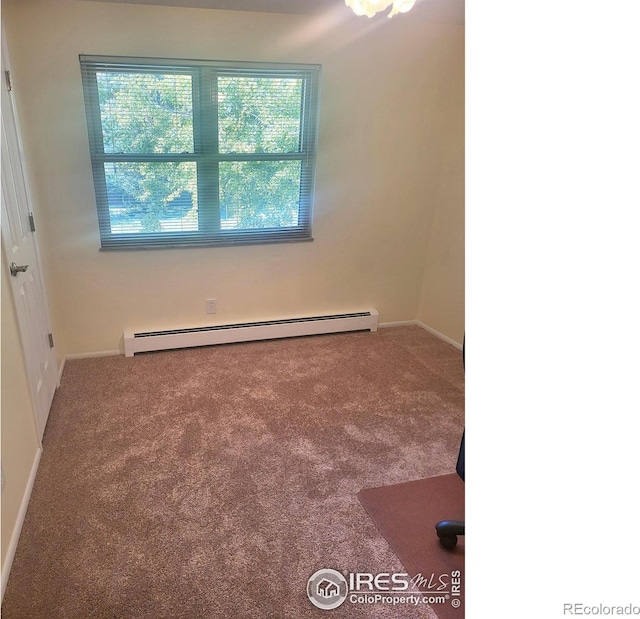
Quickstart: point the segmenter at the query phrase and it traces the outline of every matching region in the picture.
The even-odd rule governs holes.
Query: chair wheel
[[[442,547],[448,550],[454,549],[457,544],[458,539],[456,535],[444,535],[446,536],[439,537],[439,541]]]

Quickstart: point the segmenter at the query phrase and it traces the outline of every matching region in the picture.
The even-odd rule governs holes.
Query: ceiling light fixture
[[[345,4],[353,10],[356,15],[365,15],[368,17],[372,17],[379,12],[385,10],[392,5],[392,9],[387,16],[392,17],[398,13],[407,13],[414,5],[416,0],[345,0]]]

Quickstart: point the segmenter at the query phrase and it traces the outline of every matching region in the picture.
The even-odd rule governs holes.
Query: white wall
[[[462,343],[465,321],[465,132],[464,118],[465,110],[464,32],[460,31],[457,36],[448,39],[449,51],[448,76],[441,93],[443,104],[439,120],[441,135],[435,185],[425,241],[425,264],[418,315],[420,321],[457,342]]]
[[[216,323],[372,307],[379,309],[382,322],[420,319],[453,338],[460,341],[460,275],[464,258],[459,244],[460,190],[446,185],[460,182],[460,153],[448,136],[462,126],[462,93],[459,87],[463,26],[430,22],[418,4],[412,12],[390,20],[358,18],[345,9],[321,18],[302,16],[162,7],[67,0],[3,0],[3,19],[11,52],[14,88],[21,118],[44,262],[47,269],[55,334],[60,355],[122,348],[122,330],[212,324],[204,312],[204,298],[217,298]],[[319,145],[313,242],[264,246],[111,252],[100,252],[78,57],[79,53],[321,63],[322,67]],[[456,268],[437,268],[444,247],[454,247],[449,260]],[[445,235],[456,237],[451,246]],[[448,86],[453,74],[457,86]],[[454,273],[455,284],[446,281]]]

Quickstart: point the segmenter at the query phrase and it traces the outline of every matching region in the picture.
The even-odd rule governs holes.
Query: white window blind
[[[82,55],[80,59],[102,249],[261,243],[310,240],[316,145],[319,66],[232,62],[118,58]]]

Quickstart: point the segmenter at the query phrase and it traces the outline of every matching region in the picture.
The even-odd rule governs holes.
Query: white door
[[[10,279],[36,418],[36,423],[40,440],[43,436],[51,404],[58,381],[57,363],[44,284],[42,279],[37,242],[30,205],[28,182],[23,165],[22,150],[7,70],[6,53],[3,39],[2,52],[1,129],[2,243],[10,273],[2,274]],[[10,363],[14,360],[3,359],[3,363]]]

